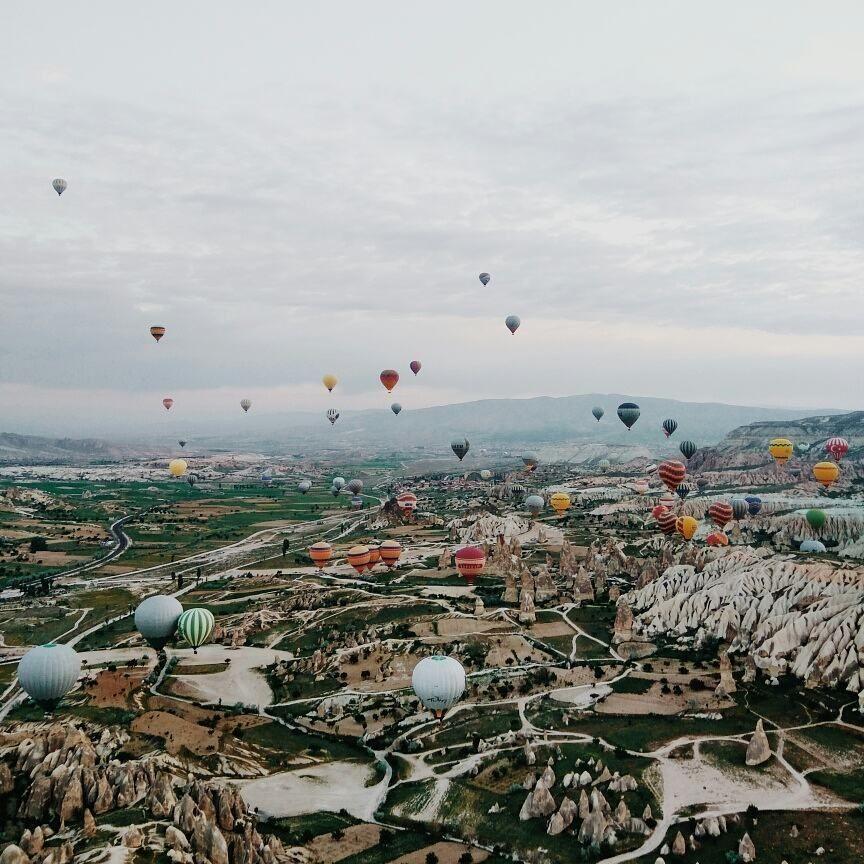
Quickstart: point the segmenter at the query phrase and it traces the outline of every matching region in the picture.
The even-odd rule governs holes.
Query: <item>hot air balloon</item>
[[[134,622],[137,630],[150,646],[160,651],[175,633],[179,619],[183,612],[183,606],[174,596],[157,594],[149,597],[142,601],[137,607],[134,614]]]
[[[187,482],[190,487],[194,487],[197,481],[196,475],[188,474],[186,478]]]
[[[178,441],[178,443],[181,448],[185,448],[186,442],[187,444],[186,440],[182,440],[182,439]]]
[[[722,530],[733,517],[733,509],[731,503],[724,501],[715,501],[708,509],[707,514],[715,526]]]
[[[412,360],[409,365],[409,367],[415,376],[418,374],[422,367],[421,361],[416,360]]]
[[[539,458],[537,454],[533,452],[526,452],[521,457],[524,465],[529,471],[533,471],[537,466],[539,462]]]
[[[665,437],[668,438],[677,430],[678,424],[675,419],[670,418],[666,419],[662,422],[662,427]]]
[[[658,470],[658,465],[654,464],[650,464],[644,468],[646,474],[652,474]]]
[[[351,496],[351,503],[352,509],[357,510],[362,509],[363,505],[363,500],[361,496]]]
[[[844,456],[848,453],[849,447],[848,441],[844,438],[835,436],[828,439],[825,445],[825,451],[829,453],[837,462],[840,462]]]
[[[679,446],[680,451],[685,458],[689,460],[697,451],[697,447],[694,442],[685,439]]]
[[[55,178],[52,182],[52,186],[59,196],[67,189],[68,185],[66,180],[62,178]]]
[[[454,438],[451,442],[451,449],[458,458],[461,461],[470,449],[470,444],[467,438]]]
[[[22,688],[32,700],[49,712],[54,710],[62,698],[76,684],[81,668],[81,658],[70,645],[51,643],[28,649],[19,662],[17,672],[18,680]]]
[[[308,553],[316,568],[320,570],[325,568],[327,563],[332,559],[333,551],[331,544],[325,541],[318,541],[309,548]]]
[[[700,493],[704,492],[705,488],[707,488],[709,484],[708,478],[700,477],[696,479],[696,484]]]
[[[456,567],[461,576],[463,576],[469,585],[473,585],[476,576],[480,574],[484,570],[486,559],[484,552],[479,546],[466,546],[456,551],[454,558]]]
[[[727,535],[721,531],[716,531],[709,533],[706,537],[706,542],[709,546],[716,547],[724,547],[729,545],[729,540]]]
[[[179,634],[193,649],[195,655],[199,647],[209,641],[215,626],[215,620],[213,614],[206,608],[199,607],[184,611],[177,622],[177,629]]]
[[[509,315],[505,320],[505,324],[509,331],[514,335],[516,331],[519,327],[521,323],[521,319],[516,315]]]
[[[166,410],[170,410],[174,403],[173,398],[169,397],[165,397],[162,401],[163,406]]]
[[[643,495],[647,493],[650,487],[649,481],[646,479],[638,479],[633,483],[632,487],[635,492],[640,495]]]
[[[346,484],[345,478],[338,476],[333,478],[332,482],[332,486],[338,490],[341,490]],[[360,487],[362,489],[362,483]]]
[[[360,544],[350,547],[346,555],[347,563],[353,567],[359,575],[368,567],[370,559],[370,550],[367,545]]]
[[[667,509],[656,518],[657,524],[659,528],[664,535],[670,536],[675,533],[677,521],[675,514]]]
[[[400,509],[409,513],[413,512],[417,506],[417,496],[409,490],[398,495],[396,499],[397,505]]]
[[[740,521],[749,515],[749,505],[746,499],[742,498],[733,498],[731,504],[733,517],[736,521]]]
[[[592,414],[599,423],[601,419],[604,415],[605,411],[601,406],[596,406],[592,408]]]
[[[380,560],[380,545],[373,543],[369,543],[369,561],[366,569],[371,571]]]
[[[521,484],[512,484],[510,488],[511,488],[511,496],[522,496],[526,493],[526,488]]]
[[[598,466],[600,472],[604,474],[608,472],[611,468],[611,464],[609,460],[604,458],[599,461]]]
[[[694,517],[687,515],[676,518],[675,530],[688,541],[692,539],[698,528],[698,522]]]
[[[769,453],[775,460],[778,465],[782,465],[786,463],[792,455],[793,451],[793,446],[792,442],[785,438],[775,438],[769,444]]]
[[[397,371],[390,369],[385,369],[380,373],[379,377],[382,384],[388,392],[392,392],[393,389],[399,381],[399,375]]]
[[[304,479],[299,482],[297,488],[300,493],[304,495],[308,493],[312,487],[312,483],[308,479]]]
[[[240,405],[243,411],[248,412],[251,407],[252,403],[248,398],[245,398],[240,401]]]
[[[826,489],[832,485],[840,476],[840,470],[838,465],[833,462],[819,462],[814,465],[812,471],[814,478],[823,485]]]
[[[617,414],[622,423],[630,430],[638,419],[641,413],[639,406],[634,403],[628,402],[620,404],[617,410]]]
[[[381,561],[389,568],[395,566],[401,556],[402,548],[399,542],[391,539],[383,541],[380,547],[380,553]]]
[[[680,483],[676,488],[676,494],[681,501],[684,501],[688,495],[690,491],[690,487],[685,483]]]
[[[322,378],[322,383],[330,393],[334,389],[338,382],[338,378],[332,374],[325,374]]]
[[[168,466],[169,472],[173,477],[178,478],[186,474],[187,468],[187,462],[182,459],[175,459],[170,461]]]
[[[550,496],[549,503],[558,516],[563,516],[570,507],[571,505],[571,499],[568,493],[562,492],[555,492]]]
[[[166,330],[167,329],[163,326],[160,325],[150,326],[150,334],[156,340],[157,344],[165,334]]]
[[[396,416],[402,411],[402,407],[400,403],[395,402],[391,404],[391,410]]]
[[[491,274],[484,272],[479,274],[479,278],[481,282],[484,286],[488,284],[491,279]]]
[[[352,479],[347,485],[348,491],[355,495],[360,495],[363,489],[363,482],[358,479]]]
[[[327,417],[333,426],[340,416],[340,412],[335,409],[330,408],[327,412]]]
[[[535,494],[527,497],[524,502],[526,508],[530,511],[532,515],[537,516],[543,509],[545,502],[541,496]]]
[[[749,514],[752,516],[756,516],[762,509],[762,500],[758,496],[753,495],[744,497],[748,505]]]
[[[806,520],[812,529],[818,533],[821,531],[826,521],[826,513],[820,509],[813,508],[806,511]]]
[[[487,481],[492,478],[492,472],[488,469],[484,469],[480,471],[480,476],[482,480]]]
[[[433,711],[434,715],[440,719],[448,709],[457,703],[465,689],[465,671],[461,664],[453,657],[441,655],[423,657],[415,667],[412,674],[412,688],[425,709]]]
[[[658,504],[665,507],[670,510],[674,508],[676,503],[676,496],[671,492],[668,491],[659,496],[658,500]]]
[[[669,508],[661,504],[656,504],[652,509],[651,513],[652,517],[656,520],[664,513],[668,512]]]
[[[674,492],[683,481],[686,475],[686,468],[682,463],[676,460],[667,460],[659,465],[658,472],[660,478],[663,483],[670,492]]]
[[[802,541],[799,547],[799,551],[803,553],[825,553],[827,550],[825,544],[818,540],[808,539]]]
[[[340,489],[334,486],[331,486],[330,492],[333,497],[338,497],[340,493]]]

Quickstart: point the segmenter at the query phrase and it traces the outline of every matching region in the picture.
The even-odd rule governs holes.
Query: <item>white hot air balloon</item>
[[[64,695],[75,685],[81,671],[81,658],[74,649],[64,644],[47,643],[30,649],[21,659],[18,666],[18,679],[21,686],[31,699],[49,711],[53,711]]]
[[[455,659],[444,655],[431,655],[423,658],[414,669],[412,676],[412,688],[424,707],[434,712],[436,717],[442,717],[444,712],[456,704],[464,691],[466,679],[464,667]]]
[[[155,649],[161,650],[174,634],[176,630],[178,620],[183,611],[180,601],[170,595],[154,595],[142,601],[135,610],[134,621],[136,628],[143,638]]]
[[[481,480],[489,481],[492,477],[492,472],[488,469],[483,469],[480,473]]]
[[[52,182],[52,186],[59,196],[65,191],[68,185],[66,180],[62,178],[55,178]]]
[[[312,487],[311,481],[307,480],[301,480],[298,484],[298,491],[304,495],[309,492]]]
[[[248,412],[252,404],[251,400],[247,398],[243,398],[240,402],[241,407],[244,412]]]
[[[340,490],[345,487],[346,483],[345,479],[341,476],[333,477],[332,484],[333,488]]]
[[[543,510],[545,503],[541,495],[532,494],[526,498],[524,504],[532,514],[536,516]]]

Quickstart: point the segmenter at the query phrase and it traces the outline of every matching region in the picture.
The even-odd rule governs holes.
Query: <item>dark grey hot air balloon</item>
[[[61,178],[56,178],[52,181],[52,185],[59,197],[66,190],[68,185],[66,180]]]
[[[333,426],[339,418],[340,412],[335,409],[330,408],[327,412],[327,417]]]
[[[744,497],[748,505],[749,514],[752,516],[758,515],[762,508],[762,501],[759,496],[752,495]]]
[[[630,430],[639,418],[641,412],[638,405],[630,402],[625,402],[618,406],[617,414],[622,423]]]
[[[47,711],[53,711],[66,693],[75,685],[81,670],[81,658],[69,645],[49,643],[31,649],[20,659],[17,672],[19,683],[28,696]]]
[[[188,474],[186,478],[187,482],[190,487],[194,487],[197,481],[196,475],[192,474]]]
[[[136,609],[134,616],[135,627],[148,644],[157,650],[161,650],[172,637],[176,631],[178,621],[183,612],[183,607],[178,599],[170,595],[154,595],[143,600]]]
[[[355,496],[359,496],[362,491],[363,487],[363,482],[358,479],[352,479],[347,485],[347,489]]]
[[[521,458],[526,468],[533,471],[539,463],[539,456],[534,452],[525,452]]]
[[[397,415],[402,411],[402,407],[400,403],[395,402],[391,404],[391,409],[394,414]]]
[[[187,441],[182,439],[178,441],[178,444],[182,447],[180,448],[184,448],[187,442],[185,442]]]
[[[731,502],[733,517],[737,522],[749,515],[749,505],[747,500],[743,498],[733,498]]]
[[[697,445],[693,442],[689,440],[686,440],[681,442],[679,447],[680,451],[688,461],[698,450]]]
[[[596,406],[592,408],[592,414],[599,423],[601,419],[604,415],[605,411],[601,406]]]
[[[456,438],[451,441],[451,449],[461,462],[470,448],[470,444],[467,438]]]
[[[681,501],[685,500],[688,495],[690,491],[690,487],[685,483],[680,483],[676,488],[676,494]]]
[[[483,272],[479,274],[479,278],[481,282],[484,286],[488,284],[491,279],[491,275],[487,272]]]
[[[508,329],[511,333],[515,335],[516,330],[518,329],[521,323],[521,319],[516,315],[509,315],[505,320],[505,324]]]
[[[674,433],[678,426],[678,424],[676,420],[672,418],[667,418],[662,423],[662,427],[665,437],[670,437]]]

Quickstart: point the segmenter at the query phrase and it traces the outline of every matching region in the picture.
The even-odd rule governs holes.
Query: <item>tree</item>
[[[426,854],[425,859],[426,864],[438,864],[439,859],[437,855],[434,851],[431,851]]]
[[[391,830],[382,828],[379,833],[379,845],[383,846],[387,846],[391,845],[394,838],[394,832]]]
[[[47,550],[47,542],[45,538],[40,536],[35,536],[30,539],[29,549],[30,553],[34,553]]]

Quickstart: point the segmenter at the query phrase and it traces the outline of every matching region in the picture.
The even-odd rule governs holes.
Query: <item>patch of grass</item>
[[[864,801],[864,768],[846,773],[823,771],[813,771],[807,775],[808,781],[828,789],[847,801],[860,804]]]
[[[615,682],[610,685],[615,692],[620,693],[643,695],[649,691],[655,682],[649,679],[641,678],[634,675],[630,675]]]
[[[344,811],[337,813],[325,811],[293,817],[288,817],[268,820],[260,826],[268,833],[275,834],[285,845],[300,845],[317,836],[328,834],[355,824],[360,821]]]

